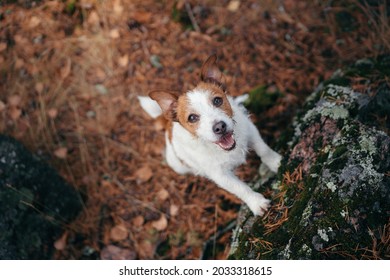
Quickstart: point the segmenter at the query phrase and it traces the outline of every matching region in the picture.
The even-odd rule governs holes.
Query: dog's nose
[[[214,133],[220,135],[225,133],[226,131],[226,123],[222,121],[218,121],[220,122],[215,123],[212,128]]]

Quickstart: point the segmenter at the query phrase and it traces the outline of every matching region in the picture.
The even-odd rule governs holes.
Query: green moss
[[[268,109],[273,106],[279,97],[283,96],[276,88],[267,86],[265,85],[260,85],[253,89],[249,92],[249,98],[245,101],[244,105],[252,112],[257,113],[259,113]]]
[[[334,149],[333,154],[333,158],[338,158],[345,154],[348,150],[347,146],[343,145],[339,145],[341,146],[338,146]]]

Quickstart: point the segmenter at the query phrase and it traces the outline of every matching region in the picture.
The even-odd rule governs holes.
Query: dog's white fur
[[[254,215],[263,215],[268,208],[270,203],[263,195],[254,191],[246,184],[236,177],[234,169],[245,162],[248,149],[253,149],[271,171],[277,172],[282,157],[270,148],[262,139],[256,127],[250,120],[244,108],[239,104],[240,100],[234,100],[231,96],[226,96],[233,113],[232,118],[223,110],[214,106],[210,101],[212,94],[208,88],[196,88],[186,93],[189,108],[200,116],[195,135],[187,130],[181,123],[176,121],[172,122],[171,132],[166,131],[166,160],[169,166],[176,172],[180,174],[190,173],[208,178],[224,189],[234,194],[247,204]],[[215,143],[220,137],[213,132],[213,125],[221,121],[226,122],[226,131],[234,131],[235,148],[228,151],[223,149]],[[148,97],[139,97],[140,103],[144,110],[154,118],[164,113],[157,102]]]

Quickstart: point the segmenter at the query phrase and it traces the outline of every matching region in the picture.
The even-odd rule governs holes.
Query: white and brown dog
[[[265,199],[263,195],[254,191],[246,184],[235,176],[234,169],[246,161],[246,155],[249,148],[254,149],[258,155],[271,171],[277,172],[282,157],[270,148],[262,139],[256,127],[250,120],[243,107],[235,100],[226,93],[223,75],[216,65],[216,55],[212,55],[203,65],[201,72],[201,82],[193,89],[181,95],[166,91],[154,91],[149,94],[150,97],[139,97],[140,104],[147,113],[154,118],[162,115],[167,119],[166,134],[166,160],[169,166],[176,172],[180,174],[191,173],[209,178],[221,187],[237,196],[248,205],[254,215],[263,215],[269,206],[270,201]]]

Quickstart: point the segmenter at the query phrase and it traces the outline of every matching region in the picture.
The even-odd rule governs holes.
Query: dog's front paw
[[[266,211],[267,211],[270,205],[270,200],[266,199],[263,195],[259,193],[253,192],[253,193],[247,203],[248,206],[255,216],[257,215],[259,216],[263,216]]]
[[[273,151],[272,152],[270,155],[268,155],[264,162],[272,172],[277,173],[279,167],[281,163],[282,157],[281,155]]]

